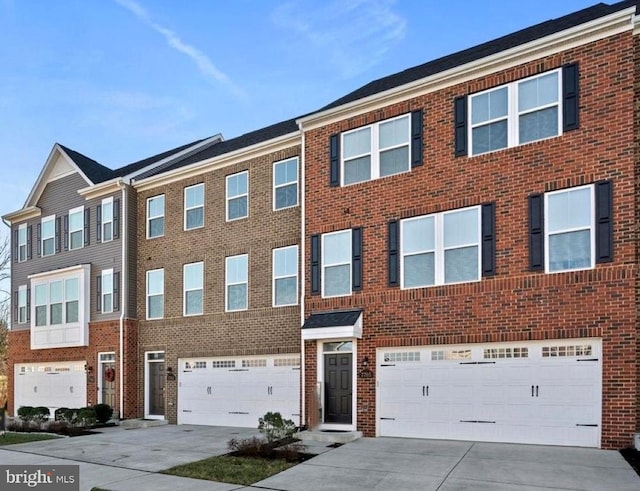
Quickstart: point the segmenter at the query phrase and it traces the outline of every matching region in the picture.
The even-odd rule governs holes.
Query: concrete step
[[[303,431],[297,434],[296,437],[301,439],[304,445],[304,441],[312,441],[332,443],[340,443],[340,444],[352,442],[362,437],[362,432],[358,431],[338,431],[306,430],[308,431]]]
[[[157,426],[167,425],[169,421],[165,420],[145,419],[129,419],[120,421],[120,426],[125,429],[130,429],[145,428]]]

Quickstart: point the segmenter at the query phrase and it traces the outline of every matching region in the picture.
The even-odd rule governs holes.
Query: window
[[[343,185],[352,184],[408,171],[410,170],[410,134],[411,128],[409,114],[396,118],[383,121],[363,128],[359,128],[342,134],[342,168]]]
[[[293,246],[289,247],[273,249],[273,306],[297,305],[298,289],[297,285],[298,281],[298,246]]]
[[[546,271],[552,272],[591,268],[595,266],[595,259],[594,186],[584,186],[567,190],[545,193],[545,248],[547,252],[546,257]]]
[[[27,224],[21,224],[18,228],[18,261],[23,262],[27,260],[27,239],[28,235]]]
[[[82,248],[84,243],[84,207],[79,207],[69,211],[69,227],[68,236],[69,250],[72,250]]]
[[[184,188],[184,229],[189,230],[202,227],[204,226],[204,184],[199,184],[192,186]]]
[[[298,157],[274,163],[274,172],[273,176],[274,190],[274,210],[282,209],[298,205]]]
[[[35,284],[35,302],[36,326],[58,326],[64,324],[78,323],[79,317],[79,288],[80,278],[75,277],[71,278],[63,278],[41,283]]]
[[[41,224],[42,235],[41,240],[42,256],[47,256],[55,254],[55,240],[56,233],[55,216],[51,216],[42,219]]]
[[[113,292],[114,280],[113,269],[106,270],[102,271],[101,276],[101,288],[100,292],[101,312],[104,313],[109,313],[113,312]]]
[[[248,215],[248,171],[244,171],[233,175],[227,176],[226,181],[226,203],[227,221],[230,221],[247,217]]]
[[[164,236],[164,218],[165,198],[163,194],[158,196],[152,197],[147,199],[147,238],[154,238]]]
[[[39,284],[35,286],[35,326],[43,326],[47,325],[47,284]]]
[[[351,283],[352,235],[352,230],[345,230],[345,231],[323,234],[321,250],[322,256],[322,297],[328,297],[351,295]]]
[[[27,290],[27,285],[20,285],[18,291],[18,315],[17,319],[18,323],[25,323],[28,321]]]
[[[248,255],[244,254],[226,258],[226,273],[225,277],[226,289],[226,311],[246,310],[248,303]]]
[[[480,280],[480,206],[458,210],[406,219],[401,221],[401,279],[402,289]]]
[[[79,316],[79,300],[80,296],[79,287],[79,282],[78,278],[65,279],[65,318],[67,323],[73,323],[78,322]]]
[[[49,307],[50,311],[49,324],[54,325],[62,324],[63,313],[63,283],[62,279],[57,281],[53,281],[49,283]]]
[[[183,270],[183,315],[187,316],[194,315],[201,315],[203,312],[203,262],[196,262],[198,263],[185,264]]]
[[[560,102],[561,86],[560,69],[549,72],[469,96],[470,128],[469,134],[471,154],[475,155],[560,135],[562,125],[562,114]]]
[[[106,242],[111,241],[114,237],[114,232],[113,228],[114,222],[114,213],[113,198],[109,197],[102,200],[101,207],[101,238],[102,242]]]
[[[147,319],[161,319],[164,315],[164,269],[153,270],[147,271]]]

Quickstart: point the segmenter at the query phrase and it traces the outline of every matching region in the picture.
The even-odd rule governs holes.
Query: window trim
[[[225,214],[226,222],[230,222],[245,219],[249,217],[249,175],[249,171],[245,170],[231,174],[226,176],[225,181]],[[244,173],[246,176],[247,189],[246,193],[235,195],[229,198],[229,182],[230,178],[239,176]],[[229,203],[231,199],[237,199],[242,197],[246,197],[247,206],[246,211],[246,215],[244,216],[233,218],[229,218]]]
[[[41,219],[41,256],[44,257],[54,256],[56,253],[56,214],[50,215]],[[52,240],[53,247],[52,245],[53,252],[49,254],[45,253],[45,240]],[[52,228],[53,232],[51,236],[45,236],[45,223],[49,223],[47,222],[52,222]]]
[[[17,323],[22,324],[26,324],[29,317],[28,312],[28,297],[27,299],[28,290],[27,285],[20,285],[18,288],[18,314]],[[20,302],[24,299],[24,303]],[[24,311],[24,316],[21,315]]]
[[[320,249],[321,256],[320,260],[321,268],[321,298],[335,298],[351,296],[353,292],[353,256],[352,252],[353,242],[353,230],[350,228],[328,233],[321,234],[321,245]],[[342,266],[349,264],[349,292],[344,294],[336,295],[326,295],[325,291],[326,285],[326,277],[325,270],[327,267]],[[325,244],[325,239],[326,237],[340,234],[348,234],[350,243],[349,248],[349,262],[344,262],[328,264],[325,263],[325,255],[327,248]]]
[[[183,197],[184,208],[183,215],[183,230],[186,231],[195,230],[200,228],[204,228],[205,214],[205,185],[202,181],[202,183],[195,184],[184,188]],[[187,207],[187,191],[195,188],[202,188],[202,204],[197,206]],[[202,224],[194,227],[188,227],[187,222],[187,215],[188,211],[194,210],[202,207]]]
[[[155,269],[146,271],[146,286],[145,295],[146,299],[145,314],[146,320],[155,320],[164,318],[164,311],[165,281],[164,268],[159,268]],[[162,296],[163,311],[161,316],[155,317],[150,317],[149,300],[153,296]],[[159,293],[149,293],[149,278],[150,274],[155,272],[162,272],[161,288]]]
[[[68,233],[67,237],[68,243],[68,249],[69,251],[82,249],[84,246],[84,230],[85,226],[84,219],[84,205],[77,207],[69,210],[68,215]],[[80,214],[81,218],[81,225],[79,229],[72,229],[71,222],[71,216],[76,214]],[[80,246],[76,247],[72,247],[72,242],[71,238],[73,233],[78,233],[76,232],[80,232],[81,236]]]
[[[109,269],[103,270],[101,272],[101,290],[100,294],[101,300],[101,308],[100,312],[103,314],[106,314],[114,312],[113,306],[114,304],[114,285],[115,277],[113,268]],[[105,277],[111,275],[111,290],[106,292],[105,288]],[[105,304],[105,295],[111,295],[111,309],[107,310],[104,308]]]
[[[244,311],[248,310],[249,306],[249,258],[247,253],[230,256],[225,257],[225,312],[233,312]],[[245,308],[239,309],[229,309],[229,297],[228,292],[229,286],[241,285],[246,284],[246,304]],[[229,260],[240,258],[241,257],[246,258],[246,280],[242,282],[229,283]]]
[[[27,249],[28,245],[28,228],[27,223],[23,223],[18,226],[18,255],[17,260],[19,263],[26,262],[28,257],[28,253]],[[24,242],[25,243],[21,242],[22,238],[21,235],[24,234]],[[23,253],[23,247],[24,249],[24,256]]]
[[[160,194],[147,198],[146,203],[146,238],[149,239],[164,237],[165,231],[166,199],[165,194]],[[163,218],[163,229],[162,234],[150,236],[150,230],[151,220],[160,219],[158,218]],[[150,201],[162,197],[162,215],[157,215],[151,216]]]
[[[471,207],[458,208],[442,212],[416,216],[407,218],[400,220],[400,229],[399,234],[400,238],[398,251],[400,258],[400,286],[401,290],[408,290],[477,282],[482,280],[482,205],[469,206]],[[431,285],[405,286],[405,257],[424,253],[429,251],[407,254],[404,250],[405,241],[404,238],[405,234],[404,223],[423,219],[433,217],[434,221],[434,242],[435,246],[433,250],[434,258],[434,283]],[[470,243],[446,248],[444,245],[444,219],[446,215],[457,213],[471,210],[475,210],[477,218],[477,227],[478,231],[476,244]],[[445,282],[445,251],[475,246],[478,248],[478,262],[477,279],[452,282]]]
[[[594,269],[596,265],[596,223],[595,216],[596,212],[595,193],[595,184],[590,184],[552,191],[544,193],[544,251],[545,273],[552,274]],[[560,231],[549,233],[549,210],[548,197],[554,195],[580,190],[581,189],[590,189],[590,222],[588,227],[576,227]],[[585,267],[563,269],[559,270],[550,270],[550,255],[549,239],[550,235],[555,235],[573,232],[581,230],[589,230],[590,234],[590,257],[589,266]]]
[[[355,128],[340,133],[340,185],[341,187],[354,185],[372,181],[377,179],[389,177],[410,172],[412,168],[412,113],[410,112],[398,116],[381,120],[371,124]],[[344,155],[345,145],[344,138],[348,135],[365,129],[370,127],[370,143],[369,152],[350,157],[348,160],[354,160],[369,155],[371,168],[370,178],[366,180],[345,184],[345,159]],[[407,139],[405,144],[395,145],[381,149],[379,138],[379,129],[382,124],[406,118],[408,123]],[[383,176],[380,175],[380,156],[381,152],[404,147],[405,145],[408,150],[407,170]]]
[[[199,261],[191,263],[187,263],[183,265],[183,316],[188,317],[199,316],[204,314],[204,261]],[[197,265],[201,266],[200,277],[200,281],[201,285],[200,288],[195,288],[187,289],[186,284],[186,273],[188,267],[196,266]],[[202,292],[202,301],[200,307],[200,311],[196,313],[187,313],[187,292],[200,291]]]
[[[299,180],[300,168],[298,155],[290,158],[274,162],[272,169],[273,203],[272,211],[279,211],[299,206],[300,201],[299,190]],[[277,185],[275,181],[276,171],[276,167],[279,165],[285,164],[293,160],[296,160],[296,177],[295,181],[287,182],[286,183]],[[295,183],[296,189],[296,202],[292,205],[281,207],[277,207],[276,194],[277,189],[289,186]]]
[[[563,123],[563,77],[562,68],[557,68],[487,89],[476,93],[470,94],[467,98],[468,126],[467,139],[468,150],[467,155],[471,157],[483,155],[561,136],[564,132]],[[520,111],[518,107],[519,87],[522,83],[554,73],[557,73],[558,84],[557,89],[558,98],[555,104],[547,104],[531,109]],[[520,143],[519,132],[519,126],[520,116],[550,108],[551,107],[558,107],[558,133],[547,137]],[[473,123],[473,111],[472,104],[475,97],[503,89],[507,88],[507,113],[504,117],[491,118],[479,123]],[[502,120],[507,120],[507,145],[501,148],[473,154],[473,129],[487,125]]]
[[[104,198],[101,202],[101,239],[102,243],[110,242],[114,240],[114,199],[111,195],[111,197]],[[110,206],[111,210],[111,220],[107,221],[104,220],[104,211],[106,206]],[[105,227],[109,224],[111,231],[111,238],[105,241]]]
[[[290,306],[294,306],[299,304],[298,296],[299,294],[298,278],[299,274],[299,256],[298,245],[294,245],[272,249],[272,307],[276,308]],[[295,249],[296,265],[296,271],[295,275],[276,276],[276,255],[277,251],[282,251],[288,249]],[[291,278],[295,277],[296,292],[295,293],[295,303],[277,304],[276,301],[276,280]]]

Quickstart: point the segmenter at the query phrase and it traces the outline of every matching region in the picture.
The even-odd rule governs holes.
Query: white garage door
[[[410,349],[378,349],[377,402],[378,435],[389,436],[600,447],[601,427],[601,340],[581,339],[506,344],[415,347]]]
[[[49,408],[52,419],[55,411],[58,407],[76,408],[85,407],[87,403],[86,396],[86,388],[85,361],[77,361],[75,362],[61,362],[26,364],[15,364],[14,395],[14,406],[16,410],[22,406],[44,406]]]
[[[300,416],[300,356],[290,355],[220,358],[192,358],[179,360],[178,417],[178,424],[191,424],[248,427],[257,428],[259,418],[267,412],[279,412],[284,418],[291,419],[299,426]]]

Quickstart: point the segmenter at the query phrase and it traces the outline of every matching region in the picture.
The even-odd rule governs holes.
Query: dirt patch
[[[640,451],[634,449],[634,448],[620,449],[620,453],[636,472],[640,477]]]

